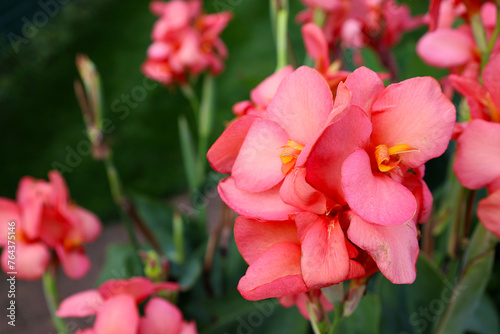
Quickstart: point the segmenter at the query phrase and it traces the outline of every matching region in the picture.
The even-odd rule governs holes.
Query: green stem
[[[328,333],[329,334],[334,334],[336,333],[343,315],[343,304],[341,303],[337,303],[336,305],[335,303],[334,314],[334,318],[333,323]]]
[[[196,119],[198,119],[198,112],[200,108],[198,99],[191,86],[187,83],[184,84],[180,86],[183,93],[189,102],[191,106],[193,113],[194,114]]]
[[[488,44],[486,32],[483,24],[480,12],[478,12],[470,17],[470,21],[472,30],[476,43],[481,54],[482,63],[481,66],[481,70],[485,66],[488,61],[489,56],[488,49]]]
[[[276,32],[277,30],[276,36],[277,64],[277,69],[275,70],[280,70],[288,64],[287,53],[288,52],[287,45],[287,30],[288,12],[288,8],[281,8],[277,13],[276,23],[277,25]]]
[[[136,256],[134,256],[134,260],[138,271],[142,272],[143,265],[139,255],[140,246],[135,233],[132,222],[129,215],[129,211],[127,208],[127,199],[124,194],[122,184],[120,180],[119,175],[114,165],[112,158],[112,153],[111,150],[104,160],[110,188],[113,199],[116,204],[120,209],[121,218],[125,225],[130,240],[135,251]]]
[[[43,276],[43,285],[44,293],[46,301],[51,317],[52,322],[57,331],[58,334],[67,334],[66,325],[64,320],[56,316],[55,313],[58,307],[59,302],[59,298],[57,288],[56,279],[55,277],[56,273],[55,268],[49,267]]]
[[[314,334],[323,334],[320,328],[319,327],[316,315],[310,302],[306,301],[306,307],[309,315],[311,326],[313,330]]]
[[[204,78],[202,93],[202,98],[200,108],[200,117],[198,127],[198,161],[199,165],[197,168],[200,180],[204,179],[206,164],[206,156],[208,149],[208,142],[213,123],[215,106],[215,81],[213,76],[207,73]]]

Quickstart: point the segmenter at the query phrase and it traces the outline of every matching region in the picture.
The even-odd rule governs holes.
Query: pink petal
[[[86,243],[89,243],[95,241],[102,231],[102,225],[99,219],[96,215],[89,211],[81,207],[77,206],[72,206],[70,209],[72,213],[76,215],[78,223],[77,227],[80,232],[82,240]]]
[[[90,260],[87,256],[82,250],[78,249],[71,251],[66,251],[62,245],[58,245],[55,250],[60,261],[65,274],[72,279],[79,279],[83,277],[87,273],[91,266]]]
[[[196,334],[198,333],[196,328],[196,324],[193,322],[188,322],[190,323],[184,322],[183,325],[182,329],[180,333],[181,334]]]
[[[60,303],[58,308],[56,312],[56,316],[63,318],[74,317],[85,317],[90,316],[96,314],[104,302],[103,298],[97,290],[87,290],[75,294],[70,296],[66,298]]]
[[[162,282],[158,283],[155,283],[154,286],[154,291],[155,293],[161,291],[179,291],[180,289],[180,284],[175,282]]]
[[[42,224],[41,218],[43,205],[43,201],[41,198],[33,197],[28,199],[21,204],[21,215],[22,227],[23,231],[29,239],[35,239],[40,236],[41,222]]]
[[[134,277],[130,279],[121,279],[109,280],[103,283],[98,289],[99,292],[105,300],[117,295],[124,294],[129,295],[133,297],[136,303],[140,303],[152,294],[154,290],[154,285],[150,280],[143,277]]]
[[[170,55],[172,51],[172,47],[171,44],[160,41],[159,42],[155,42],[148,47],[147,52],[147,56],[152,59],[156,59],[160,60],[163,59],[167,59]]]
[[[67,205],[68,201],[70,200],[69,191],[65,181],[61,174],[57,171],[53,170],[49,172],[49,177],[50,183],[52,187],[52,193],[54,198],[54,202],[59,206],[63,205]]]
[[[230,173],[243,143],[248,132],[255,119],[255,116],[243,116],[234,122],[226,129],[209,150],[207,154],[207,158],[213,169],[220,173]]]
[[[356,150],[363,147],[369,138],[371,131],[371,122],[363,111],[357,107],[351,107],[343,116],[325,130],[312,150],[306,166],[307,172],[306,180],[315,188],[339,204],[345,204],[344,194],[341,185],[341,168],[345,159]]]
[[[481,120],[472,120],[457,141],[457,153],[454,165],[454,170],[460,182],[465,186],[469,188],[476,189],[486,186],[500,176],[500,124],[488,122]]]
[[[97,314],[94,326],[94,330],[96,334],[137,334],[139,323],[139,314],[134,300],[131,296],[125,295],[117,295],[104,302],[103,305]]]
[[[498,237],[500,237],[500,191],[496,191],[484,199],[480,201],[478,206],[477,213],[479,219],[487,230],[493,233]]]
[[[219,183],[218,190],[222,200],[232,209],[238,214],[266,220],[287,220],[289,215],[301,211],[300,209],[286,204],[281,199],[279,192],[280,185],[262,192],[254,193],[243,191],[235,187],[233,178],[226,178]]]
[[[267,298],[278,297],[305,292],[307,289],[300,275],[300,247],[297,243],[282,242],[273,245],[264,252],[248,269],[245,276],[241,279],[238,285],[238,290],[246,300],[259,300]]]
[[[426,77],[409,79],[397,84],[390,85],[373,105],[373,113],[372,118],[373,130],[372,141],[374,145],[384,144],[388,147],[404,144],[417,148],[418,152],[401,153],[402,164],[415,169],[430,159],[440,156],[446,150],[452,134],[456,117],[455,107],[447,97],[442,93],[440,85],[434,78]]]
[[[392,282],[396,284],[412,284],[416,277],[416,262],[419,251],[417,236],[417,230],[414,222],[412,221],[399,225],[391,226],[381,226],[365,222],[362,218],[354,214],[351,219],[351,223],[347,232],[349,239],[359,247],[367,251],[372,256],[381,272]]]
[[[488,90],[478,82],[470,78],[460,76],[456,75],[450,75],[449,79],[453,87],[461,94],[467,98],[467,101],[470,107],[470,111],[472,119],[486,119],[487,117],[483,110],[484,103],[487,101]],[[487,72],[484,72],[486,76]]]
[[[280,155],[288,141],[288,136],[284,129],[273,121],[261,119],[257,119],[252,124],[238,154],[232,170],[232,174],[236,187],[241,190],[256,192],[263,191],[271,188],[283,180],[284,176],[281,170],[282,162]]]
[[[252,90],[250,94],[252,102],[259,106],[263,107],[267,107],[276,93],[277,90],[283,79],[289,74],[293,72],[293,67],[289,65],[269,76],[256,87]]]
[[[316,67],[321,73],[326,73],[330,64],[328,48],[328,45],[324,34],[320,27],[319,27],[314,23],[308,23],[302,26],[302,34],[307,54],[316,62]]]
[[[418,42],[416,50],[418,55],[429,65],[444,68],[448,68],[462,65],[473,59],[473,50],[474,44],[471,36],[460,30],[443,28],[425,34]]]
[[[96,334],[93,328],[90,328],[86,329],[82,329],[84,330],[78,329],[76,332],[76,334]]]
[[[351,154],[344,162],[342,168],[342,186],[347,202],[353,211],[363,219],[369,222],[380,225],[398,225],[408,221],[415,215],[417,206],[416,201],[412,193],[404,186],[394,181],[389,177],[380,173],[372,173],[369,156],[364,150],[360,149]]]
[[[500,109],[500,80],[499,82],[500,74],[500,54],[497,54],[490,59],[488,63],[485,67],[483,71],[483,80],[485,86],[491,94],[494,103],[497,109]],[[496,13],[496,10],[493,12]],[[483,7],[487,5],[485,4]]]
[[[346,79],[345,84],[352,93],[352,97],[351,104],[359,107],[369,116],[371,116],[371,111],[374,101],[381,95],[385,88],[384,84],[377,73],[365,67],[360,67],[350,74]]]
[[[182,314],[178,308],[170,302],[160,298],[154,297],[146,304],[144,317],[140,319],[140,322],[138,334],[179,334],[181,331],[183,318]]]
[[[286,177],[280,189],[280,195],[283,201],[288,204],[309,212],[312,212],[318,214],[323,214],[326,210],[326,198],[323,194],[312,187],[306,180],[306,168],[294,168]]]
[[[301,270],[303,279],[306,285],[309,289],[318,288],[338,283],[345,280],[349,272],[349,258],[346,246],[346,238],[337,217],[332,218],[325,216],[320,216],[310,213],[302,213],[296,215],[296,222],[301,244]]]
[[[16,239],[16,235],[21,228],[20,219],[20,210],[17,204],[13,201],[9,199],[0,197],[0,246],[5,246],[8,242],[7,243],[9,234],[11,239]],[[8,225],[12,222],[16,223],[13,226]],[[15,232],[11,234],[7,232]]]
[[[16,278],[23,280],[36,280],[41,279],[46,270],[48,264],[50,260],[50,253],[48,248],[42,243],[32,243],[16,242],[15,261],[15,268],[14,272],[17,272]],[[7,273],[12,272],[11,263],[8,263],[10,255],[7,248],[4,248],[1,255],[1,265],[4,272]]]
[[[324,126],[327,118],[333,107],[332,95],[329,86],[320,74],[316,70],[303,66],[291,74],[284,78],[268,108],[268,117],[275,121],[283,127],[289,135],[289,139],[304,145]]]
[[[238,249],[242,256],[249,265],[253,264],[265,251],[276,243],[285,242],[299,243],[296,225],[294,221],[261,221],[247,217],[241,216],[236,219],[234,230],[235,239]]]

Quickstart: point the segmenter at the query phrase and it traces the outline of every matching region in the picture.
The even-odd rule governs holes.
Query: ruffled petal
[[[290,214],[301,212],[302,210],[284,203],[280,196],[279,192],[280,184],[266,191],[255,193],[243,191],[236,188],[233,178],[230,177],[223,180],[219,183],[218,190],[222,200],[232,209],[237,213],[241,215],[254,217],[259,219],[268,220],[287,220]]]
[[[140,320],[140,322],[138,334],[179,334],[182,329],[183,316],[179,309],[174,305],[168,301],[161,298],[156,297],[147,302],[145,309],[145,315]]]
[[[301,243],[301,270],[303,279],[306,285],[309,289],[318,288],[338,283],[344,281],[349,273],[349,258],[346,246],[346,239],[338,220],[338,217],[330,218],[326,216],[320,216],[310,213],[297,214],[295,219]]]
[[[129,295],[133,297],[136,303],[140,303],[153,293],[155,289],[154,284],[150,280],[143,277],[134,277],[130,279],[119,279],[109,280],[103,283],[98,289],[98,290],[102,297],[106,300],[114,296],[124,294]]]
[[[269,120],[257,119],[253,123],[242,145],[233,167],[232,174],[236,187],[241,190],[256,192],[263,191],[271,188],[283,180],[284,175],[281,169],[283,163],[280,157],[280,155],[289,140],[288,135],[283,128],[275,122]]]
[[[268,77],[252,90],[250,94],[252,102],[259,106],[263,107],[267,107],[276,93],[277,90],[283,79],[289,74],[293,72],[293,66],[289,65],[274,73]]]
[[[103,298],[97,290],[87,290],[75,294],[70,296],[66,298],[60,303],[58,308],[56,312],[56,316],[61,318],[76,317],[85,317],[95,315],[104,302]]]
[[[435,79],[427,77],[409,79],[397,84],[389,85],[373,106],[372,122],[373,126],[372,142],[374,146],[382,144],[391,147],[402,144],[408,145],[419,150],[400,154],[402,163],[411,168],[419,167],[430,159],[437,157],[444,153],[451,138],[456,118],[456,111],[454,106],[451,102],[442,92],[440,85]]]
[[[300,260],[301,254],[300,247],[297,243],[282,242],[274,245],[269,248],[253,263],[249,267],[245,275],[240,281],[238,285],[238,290],[246,300],[259,300],[267,298],[278,297],[294,294],[302,293],[308,290],[301,277],[300,270]]]
[[[348,87],[352,94],[351,104],[359,107],[370,117],[372,106],[375,100],[381,95],[385,88],[384,84],[377,73],[365,67],[360,67],[348,76],[344,84]]]
[[[236,219],[234,230],[235,239],[238,249],[242,256],[248,264],[254,263],[265,251],[276,243],[285,242],[299,243],[296,225],[294,221],[261,221],[248,217],[241,216]]]
[[[96,317],[94,328],[95,334],[137,334],[139,323],[139,314],[134,299],[128,295],[117,295],[104,302]]]
[[[23,280],[40,280],[45,272],[50,259],[50,253],[48,248],[42,243],[30,243],[16,242],[15,257],[15,270],[12,269],[11,264],[9,264],[9,257],[10,255],[7,248],[4,248],[1,255],[1,264],[2,268],[5,273],[12,272],[17,272],[16,278]]]
[[[294,168],[286,177],[280,189],[280,195],[283,201],[288,204],[309,212],[312,212],[318,214],[323,214],[326,210],[326,198],[323,194],[312,187],[306,180],[306,168]]]
[[[305,146],[311,138],[324,126],[329,114],[333,108],[333,103],[332,94],[328,85],[321,75],[316,71],[306,66],[302,66],[291,74],[284,78],[268,108],[268,117],[282,126],[288,134],[290,139]]]
[[[363,147],[369,138],[372,129],[370,121],[364,111],[357,107],[353,106],[341,117],[326,129],[316,143],[310,154],[306,165],[307,173],[306,180],[314,187],[339,204],[345,204],[344,194],[341,185],[341,168],[345,159],[356,150]]]
[[[493,233],[500,238],[500,190],[495,192],[479,202],[477,213],[479,219],[487,230]]]
[[[380,270],[390,281],[396,284],[412,284],[416,277],[416,263],[419,252],[417,236],[417,230],[414,222],[412,221],[399,225],[391,226],[380,226],[366,222],[354,213],[351,218],[351,222],[347,233],[350,240],[359,247],[369,252]]]
[[[481,120],[472,120],[457,141],[457,154],[454,166],[454,170],[460,182],[465,186],[469,188],[476,189],[486,186],[500,176],[500,124],[488,122]]]
[[[461,30],[443,28],[425,34],[418,42],[416,49],[418,55],[429,65],[442,68],[448,68],[463,65],[473,58],[473,51],[474,43],[471,37]]]
[[[353,211],[363,219],[371,223],[382,225],[398,225],[408,221],[415,215],[417,207],[415,198],[411,192],[401,184],[394,181],[389,177],[380,173],[372,173],[369,156],[364,150],[360,149],[349,156],[344,162],[342,168],[342,186],[347,202]]]

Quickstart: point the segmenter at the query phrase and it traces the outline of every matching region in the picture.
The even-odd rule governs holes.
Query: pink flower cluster
[[[323,75],[305,66],[296,70],[286,69],[274,75],[282,81],[260,92],[267,97],[267,106],[254,113],[243,115],[230,125],[208,152],[207,156],[214,170],[232,175],[220,182],[218,190],[222,199],[240,215],[235,224],[235,239],[242,256],[250,266],[237,287],[245,299],[256,300],[265,298],[291,296],[351,279],[368,276],[378,269],[394,283],[411,283],[416,278],[415,265],[419,250],[417,238],[417,223],[426,221],[432,207],[432,196],[423,179],[425,162],[442,154],[446,149],[455,125],[455,108],[442,92],[438,82],[428,77],[411,79],[386,87],[376,73],[364,67],[357,69],[338,85],[335,99]]]
[[[17,202],[6,198],[0,198],[0,246],[4,246],[1,258],[2,269],[6,272],[11,272],[9,262],[8,231],[14,232],[15,240],[15,270],[19,279],[36,280],[42,277],[52,259],[51,251],[54,251],[66,275],[71,278],[76,279],[83,277],[89,269],[91,264],[89,259],[86,255],[83,245],[93,241],[100,235],[102,227],[98,218],[92,213],[70,202],[69,193],[65,181],[57,171],[50,171],[49,176],[49,182],[28,177],[21,178],[17,194]],[[15,228],[8,229],[8,222],[15,222]]]
[[[443,1],[434,1],[428,19],[430,27],[430,31],[423,36],[419,41],[417,45],[417,54],[428,64],[436,67],[449,69],[451,73],[477,79],[480,73],[481,55],[476,44],[470,23],[470,9],[472,6],[472,2],[476,4],[484,25],[488,39],[491,37],[495,28],[497,19],[496,14],[497,13],[496,6],[492,3],[487,2],[480,6],[479,2],[471,1],[441,0]],[[455,21],[460,18],[465,19],[465,23],[455,27]],[[494,53],[500,51],[500,43],[496,42],[493,49]]]
[[[195,75],[209,69],[214,75],[219,73],[224,69],[223,59],[227,57],[227,48],[219,36],[233,15],[229,12],[225,12],[207,15],[202,13],[202,4],[200,0],[174,0],[169,2],[153,1],[150,7],[152,12],[160,17],[153,29],[151,37],[153,41],[147,52],[147,59],[142,66],[142,71],[146,76],[163,84],[168,85],[175,82],[183,83],[187,81],[189,73]]]
[[[456,75],[451,75],[450,80],[454,88],[467,98],[470,108],[470,112],[472,120],[466,123],[458,124],[457,128],[457,153],[454,170],[460,182],[465,186],[472,189],[487,187],[489,196],[479,202],[477,214],[486,229],[500,237],[500,54],[492,58],[485,67],[483,71],[483,79],[484,85],[479,84],[478,80]]]
[[[315,9],[320,9],[325,12],[326,17],[323,29],[330,47],[341,45],[348,48],[359,49],[369,46],[378,52],[383,52],[396,44],[404,32],[418,27],[423,21],[419,18],[413,18],[407,6],[398,4],[393,0],[301,0],[308,8],[297,16],[297,20],[302,23],[313,22]]]
[[[77,331],[77,334],[163,334],[167,333],[176,334],[197,334],[195,322],[185,322],[181,312],[174,304],[156,295],[163,292],[176,291],[180,288],[176,283],[167,282],[159,283],[153,283],[148,279],[141,277],[137,277],[126,280],[110,280],[105,282],[96,290],[82,291],[63,300],[55,314],[60,318],[96,316],[93,328]],[[147,300],[144,310],[144,316],[139,315],[138,305]]]

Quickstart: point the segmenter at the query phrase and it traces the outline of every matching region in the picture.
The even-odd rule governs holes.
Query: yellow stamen
[[[419,151],[419,149],[405,144],[399,145],[394,146],[390,148],[383,144],[376,147],[374,152],[378,167],[381,172],[388,172],[400,164],[401,158],[398,154]]]
[[[287,174],[290,170],[294,168],[297,159],[301,152],[304,147],[305,146],[292,140],[288,140],[287,145],[282,147],[284,149],[280,155],[283,164],[281,169],[283,174]]]

